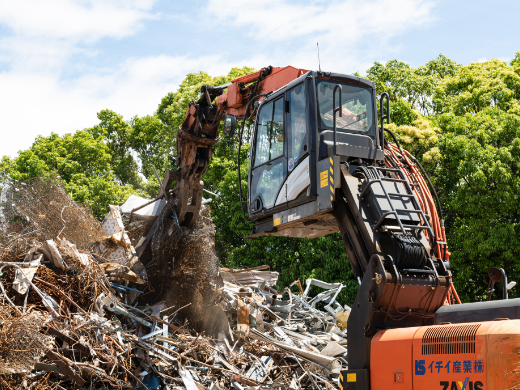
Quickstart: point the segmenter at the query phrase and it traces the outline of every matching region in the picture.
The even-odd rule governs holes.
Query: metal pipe
[[[112,301],[105,306],[107,309],[117,314],[119,314],[127,317],[133,320],[150,328],[153,328],[154,325],[150,322],[143,319],[129,312],[125,309],[119,306],[113,301]]]
[[[212,88],[217,89],[224,89],[228,87],[233,83],[232,82],[222,85],[214,87]]]

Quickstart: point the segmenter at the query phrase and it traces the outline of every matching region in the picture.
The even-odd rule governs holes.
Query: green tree
[[[67,192],[72,194],[74,200],[85,204],[91,207],[95,216],[101,219],[107,214],[109,204],[120,204],[126,200],[131,193],[136,191],[129,185],[123,186],[117,183],[111,165],[112,157],[108,146],[101,137],[94,137],[90,131],[80,130],[72,134],[66,134],[62,137],[54,133],[47,137],[38,136],[29,150],[21,151],[16,158],[4,158],[0,164],[0,170],[16,181],[24,180],[38,176],[59,176],[63,179]]]
[[[137,188],[141,187],[142,180],[138,173],[138,165],[131,153],[132,143],[131,145],[132,128],[129,123],[123,120],[123,117],[110,110],[102,110],[97,115],[100,123],[91,128],[85,130],[91,133],[96,138],[102,138],[110,150],[112,169],[116,177],[122,185],[129,184]]]
[[[492,267],[503,267],[513,279],[518,278],[520,267],[520,117],[504,112],[497,107],[489,107],[475,114],[467,114],[460,116],[445,114],[437,119],[443,135],[439,143],[440,159],[435,176],[435,181],[437,185],[445,211],[452,266],[459,292],[466,301],[484,298],[487,285],[487,268]]]
[[[407,150],[422,162],[430,164],[436,162],[439,158],[439,151],[437,144],[441,132],[440,128],[434,126],[429,118],[422,115],[415,109],[413,112],[413,120],[408,124],[399,126],[395,123],[391,123],[386,127],[393,132],[402,148]],[[386,134],[390,142],[394,143],[394,140]]]
[[[147,115],[149,116],[139,117],[135,116],[130,122],[132,130],[129,137],[130,144],[132,149],[136,154],[141,163],[140,171],[146,178],[154,177],[153,167],[160,170],[173,169],[173,159],[171,158],[174,154],[174,138],[172,133],[156,115]]]
[[[510,63],[511,66],[515,67],[519,67],[520,65],[520,51],[517,51],[514,58],[513,59]]]
[[[496,106],[502,110],[520,115],[520,66],[512,67],[501,61],[494,59],[485,62],[474,63],[459,69],[453,77],[445,78],[438,86],[433,97],[433,105],[437,113],[446,113],[451,112],[457,115],[463,115],[467,113],[475,114],[487,108]]]
[[[443,78],[453,76],[460,67],[460,65],[441,54],[435,59],[430,61],[425,65],[414,69],[406,63],[396,60],[389,61],[384,65],[380,63],[376,62],[372,67],[368,69],[366,77],[375,83],[378,94],[387,92],[392,102],[406,101],[412,109],[419,109],[423,113],[429,115],[431,112],[431,100],[436,87]]]

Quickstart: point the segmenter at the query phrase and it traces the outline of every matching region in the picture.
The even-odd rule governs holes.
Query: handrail
[[[380,129],[381,149],[384,150],[385,137],[384,134],[384,127],[383,120],[386,119],[388,125],[390,122],[390,112],[389,101],[389,97],[388,93],[385,92],[381,94],[380,101],[380,124],[381,128]],[[383,115],[383,103],[385,96],[386,98],[386,107],[387,111],[386,115]]]
[[[339,83],[334,87],[333,94],[333,122],[334,144],[334,156],[338,155],[337,154],[337,138],[336,117],[336,113],[339,112],[339,117],[342,117],[342,87]],[[339,87],[339,105],[340,106],[336,107],[336,91]]]

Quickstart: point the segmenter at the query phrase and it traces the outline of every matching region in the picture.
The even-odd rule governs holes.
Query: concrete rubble
[[[52,238],[45,234],[44,224],[28,218],[21,203],[17,210],[25,219],[23,230],[1,217],[0,265],[0,388],[13,389],[219,389],[337,389],[340,369],[346,369],[347,319],[351,308],[339,304],[336,299],[344,285],[309,279],[303,287],[299,280],[282,290],[277,289],[278,273],[270,271],[267,266],[239,270],[220,268],[214,281],[204,287],[213,289],[210,299],[180,305],[176,300],[156,300],[160,295],[147,273],[151,260],[141,261],[134,246],[139,247],[148,231],[141,229],[138,236],[127,231],[119,207],[111,205],[109,213],[88,245],[82,241],[80,247],[62,231]],[[211,320],[198,327],[185,307],[202,304],[202,311],[210,314]],[[144,214],[148,222],[155,220],[152,206]],[[63,224],[78,223],[72,215]],[[164,278],[176,278],[176,271]],[[211,223],[206,213],[206,223]]]

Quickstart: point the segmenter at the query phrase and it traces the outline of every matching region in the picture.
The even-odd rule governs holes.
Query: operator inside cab
[[[374,121],[372,89],[370,88],[332,81],[317,79],[318,114],[319,118],[318,124],[320,135],[320,159],[333,155],[333,90],[336,85],[341,85],[342,97],[342,117],[337,116],[336,123],[338,142],[342,142],[344,138],[343,133],[357,133],[375,135]]]
[[[356,77],[344,75],[338,75],[311,77],[316,72],[308,72],[269,96],[259,105],[252,142],[253,147],[250,160],[249,193],[250,214],[255,218],[265,218],[282,208],[287,208],[287,203],[296,200],[301,201],[305,198],[311,199],[317,188],[312,171],[315,163],[337,154],[345,158],[359,158],[374,159],[381,156],[377,154],[378,141],[373,82],[367,83]],[[334,87],[341,86],[341,100],[336,90],[336,108],[341,101],[341,117],[336,113],[336,152],[335,148],[333,123],[334,117]]]

